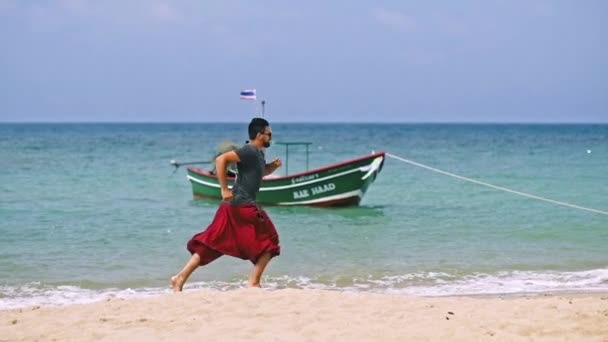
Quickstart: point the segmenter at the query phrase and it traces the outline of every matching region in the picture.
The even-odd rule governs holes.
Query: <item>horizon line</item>
[[[582,124],[586,125],[591,124],[608,124],[608,121],[379,121],[288,121],[282,121],[272,121],[273,124],[364,124],[378,125],[387,124],[419,124],[423,125],[436,124],[503,124],[551,124],[555,125],[574,124]],[[0,125],[5,124],[241,124],[249,120],[241,121],[69,121],[65,121],[0,121]]]

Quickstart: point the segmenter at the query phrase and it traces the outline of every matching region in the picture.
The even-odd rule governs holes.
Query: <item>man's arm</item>
[[[280,159],[276,158],[270,163],[265,165],[264,175],[262,176],[266,176],[270,174],[271,174],[282,165]]]
[[[235,151],[230,151],[225,153],[224,153],[216,158],[216,165],[218,180],[220,184],[220,188],[223,200],[230,200],[232,197],[232,192],[227,188],[226,173],[226,165],[230,163],[235,163],[240,162],[240,158]]]

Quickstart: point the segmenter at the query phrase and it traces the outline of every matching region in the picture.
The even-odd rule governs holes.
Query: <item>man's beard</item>
[[[271,143],[269,142],[265,142],[264,141],[263,146],[266,148],[270,147]]]

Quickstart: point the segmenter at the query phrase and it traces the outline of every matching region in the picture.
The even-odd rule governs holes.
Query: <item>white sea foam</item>
[[[38,283],[31,283],[20,286],[4,286],[0,287],[0,309],[11,309],[24,307],[41,306],[59,306],[77,304],[83,304],[101,301],[113,298],[137,298],[153,296],[169,292],[169,289],[156,288],[126,289],[118,289],[114,288],[99,290],[84,289],[76,286],[45,286]]]
[[[522,271],[501,272],[494,274],[473,274],[465,276],[458,276],[442,272],[416,273],[375,278],[371,276],[363,278],[353,278],[345,284],[344,277],[339,280],[318,279],[302,276],[293,277],[289,276],[269,277],[264,279],[264,287],[271,290],[290,288],[383,293],[423,296],[482,295],[490,295],[579,291],[608,291],[608,269],[596,269],[586,271],[568,272],[546,271],[542,272]],[[167,287],[157,288],[118,289],[114,288],[97,290],[85,289],[75,286],[49,286],[35,283],[20,286],[0,286],[0,309],[10,309],[35,306],[57,306],[89,303],[106,300],[110,298],[139,298],[159,295],[171,292]],[[201,289],[210,289],[218,291],[226,291],[246,287],[246,280],[230,282],[196,282],[187,284],[186,290]]]
[[[474,295],[491,294],[507,294],[530,293],[575,291],[608,291],[608,269],[598,269],[589,271],[569,272],[541,272],[523,271],[501,272],[494,275],[482,274],[475,274],[463,277],[459,279],[437,280],[434,285],[420,285],[400,287],[395,287],[387,284],[386,292],[426,296]]]

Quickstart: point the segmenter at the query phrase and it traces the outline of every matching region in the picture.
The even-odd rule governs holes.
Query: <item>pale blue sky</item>
[[[608,1],[596,0],[564,1],[529,0],[525,1],[309,1],[99,0],[0,0],[0,121],[248,121],[256,106],[239,98],[240,89],[257,87],[259,98],[267,98],[267,117],[274,121],[537,122],[608,122]]]

